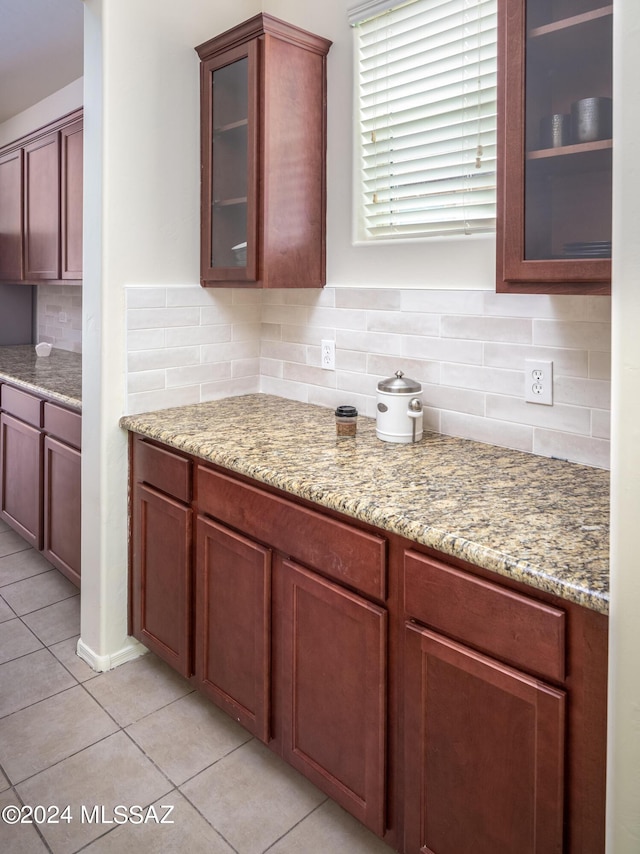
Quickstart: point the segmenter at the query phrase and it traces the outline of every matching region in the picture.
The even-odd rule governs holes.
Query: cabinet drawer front
[[[72,411],[50,403],[45,402],[44,407],[44,428],[47,433],[78,449],[81,449],[81,433],[82,417],[80,413]]]
[[[342,583],[380,600],[386,599],[386,541],[381,538],[240,482],[199,465],[198,470],[198,499],[200,512],[211,516],[259,540]]]
[[[150,444],[134,436],[133,443],[133,470],[136,481],[146,483],[186,503],[190,503],[192,494],[191,461],[172,452]]]
[[[9,385],[3,384],[2,389],[1,406],[3,410],[32,425],[39,428],[42,426],[42,399]]]
[[[406,615],[463,642],[522,668],[559,681],[565,679],[565,615],[563,611],[467,574],[416,552],[406,551],[404,565],[404,602]]]

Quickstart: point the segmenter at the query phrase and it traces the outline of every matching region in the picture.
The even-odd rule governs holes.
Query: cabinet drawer
[[[386,540],[240,482],[202,466],[198,466],[197,482],[199,510],[331,577],[379,600],[386,599]]]
[[[42,406],[43,402],[40,398],[9,385],[3,384],[2,391],[1,405],[3,410],[25,422],[39,428],[42,426]]]
[[[465,573],[416,552],[406,551],[404,563],[404,603],[406,615],[478,649],[525,669],[559,681],[565,679],[565,612]]]
[[[191,461],[172,452],[150,444],[141,439],[133,438],[133,470],[136,481],[146,483],[172,496],[185,503],[190,503],[192,494],[192,466]]]
[[[45,402],[44,407],[44,428],[46,432],[58,439],[78,449],[81,449],[81,437],[82,417],[80,413],[72,411],[50,403]]]

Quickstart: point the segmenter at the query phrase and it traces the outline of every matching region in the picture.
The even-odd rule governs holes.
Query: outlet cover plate
[[[542,360],[525,360],[525,402],[547,405],[553,405],[553,362]]]

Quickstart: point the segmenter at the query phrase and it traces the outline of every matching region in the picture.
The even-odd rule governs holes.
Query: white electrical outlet
[[[540,404],[549,405],[553,404],[553,361],[525,360],[525,401]]]
[[[68,319],[66,312],[62,311],[61,310],[58,314],[58,321],[61,323],[66,323]]]
[[[326,370],[330,370],[335,371],[335,341],[327,339],[323,339],[321,342],[321,367]]]

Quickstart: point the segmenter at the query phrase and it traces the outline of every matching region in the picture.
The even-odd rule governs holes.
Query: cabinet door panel
[[[76,585],[80,586],[81,548],[81,452],[47,436],[44,441],[44,539],[43,550],[45,557]]]
[[[385,610],[350,592],[284,559],[279,566],[278,597],[278,617],[281,623],[282,671],[282,737],[284,758],[372,830],[382,836],[385,826],[386,717],[386,675],[387,615]]]
[[[1,498],[0,515],[8,524],[21,534],[28,543],[38,549],[42,547],[42,439],[40,430],[2,413],[0,417],[0,494]]]
[[[197,527],[196,644],[196,677],[203,692],[265,743],[269,739],[270,707],[271,551],[203,517],[199,517]]]
[[[83,191],[83,122],[80,120],[61,130],[61,279],[66,280],[82,280],[82,245]]]
[[[405,761],[406,765],[405,814],[405,850],[411,854],[560,854],[563,846],[563,820],[565,697],[564,693],[427,630],[407,624],[405,652]]]
[[[32,281],[58,279],[60,275],[60,191],[59,168],[59,135],[57,132],[46,136],[24,147],[25,217],[24,235],[25,243],[25,279]]]
[[[132,619],[134,636],[185,676],[191,675],[191,606],[192,584],[191,557],[192,509],[141,484],[134,486],[133,513],[133,552]]]
[[[22,184],[22,149],[0,157],[0,280],[18,282],[22,280],[22,225],[23,207]]]

